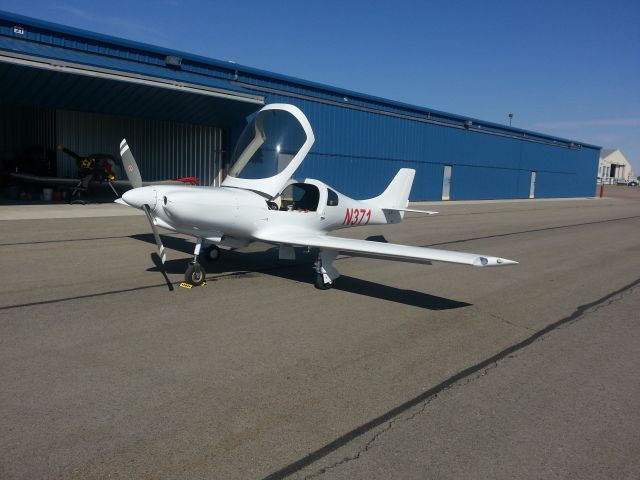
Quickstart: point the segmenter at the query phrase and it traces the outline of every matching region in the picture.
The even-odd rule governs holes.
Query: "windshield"
[[[268,110],[259,112],[251,123],[244,130],[234,149],[228,174],[233,177],[248,179],[261,179],[275,176],[284,170],[302,147],[307,139],[306,133],[297,119],[289,112],[282,110]]]

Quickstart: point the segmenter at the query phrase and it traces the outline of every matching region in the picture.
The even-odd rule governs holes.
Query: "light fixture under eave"
[[[182,62],[182,58],[180,57],[175,56],[171,55],[167,55],[165,58],[165,65],[167,66],[176,67],[176,68],[181,66]]]

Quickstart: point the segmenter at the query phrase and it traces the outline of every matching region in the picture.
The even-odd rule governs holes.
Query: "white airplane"
[[[220,254],[219,246],[238,249],[257,241],[279,246],[279,258],[294,260],[296,246],[318,249],[318,258],[314,265],[316,273],[315,286],[320,289],[329,289],[340,274],[332,264],[339,253],[429,264],[434,260],[480,267],[514,265],[515,261],[485,255],[337,237],[328,234],[334,230],[365,225],[393,224],[401,222],[405,212],[438,213],[406,208],[416,170],[401,168],[381,196],[364,200],[355,200],[336,191],[320,181],[309,178],[300,183],[291,178],[308,153],[315,140],[309,121],[299,108],[288,104],[270,104],[261,109],[240,136],[230,163],[228,175],[220,187],[171,186],[165,185],[143,186],[138,168],[126,140],[121,141],[120,152],[125,170],[134,188],[124,193],[116,202],[144,210],[151,225],[158,248],[158,254],[164,264],[166,257],[156,226],[196,237],[194,257],[185,273],[185,282],[199,286],[205,279],[205,270],[197,261],[203,244],[210,244],[207,253],[209,260],[216,260]]]

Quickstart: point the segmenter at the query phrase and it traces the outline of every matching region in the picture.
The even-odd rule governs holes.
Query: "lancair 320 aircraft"
[[[221,187],[167,186],[163,185],[143,186],[138,168],[126,140],[121,141],[120,152],[125,170],[134,188],[124,193],[116,202],[144,210],[151,225],[158,248],[158,254],[164,264],[166,257],[156,226],[196,237],[194,257],[185,273],[185,281],[196,286],[205,280],[205,269],[197,262],[203,243],[210,244],[206,254],[213,261],[221,255],[219,247],[238,248],[257,241],[279,246],[279,259],[295,259],[295,246],[319,249],[315,265],[317,289],[328,289],[340,275],[332,263],[340,252],[358,256],[382,258],[429,264],[432,260],[480,267],[514,265],[515,261],[490,256],[332,236],[327,233],[333,230],[364,225],[393,224],[401,222],[405,212],[438,213],[406,208],[416,170],[402,168],[382,194],[372,199],[355,200],[332,189],[321,181],[310,179],[298,182],[291,177],[307,155],[315,139],[310,123],[301,110],[290,104],[270,104],[261,109],[241,134],[232,157],[228,174]]]

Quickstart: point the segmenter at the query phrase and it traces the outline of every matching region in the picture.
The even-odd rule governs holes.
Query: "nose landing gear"
[[[185,273],[185,281],[190,284],[195,286],[199,286],[204,282],[206,273],[204,269],[198,262],[198,256],[200,252],[202,244],[202,238],[198,236],[194,251],[194,259],[190,262],[188,267]]]
[[[201,285],[204,281],[206,273],[202,266],[198,263],[194,261],[190,263],[185,273],[185,281],[190,284],[196,286]]]
[[[199,286],[205,281],[206,271],[198,261],[198,257],[201,250],[203,239],[198,236],[194,250],[194,259],[190,262],[185,274],[185,282],[195,286]],[[207,260],[212,261],[218,260],[220,256],[220,248],[216,245],[210,245],[203,254]]]

